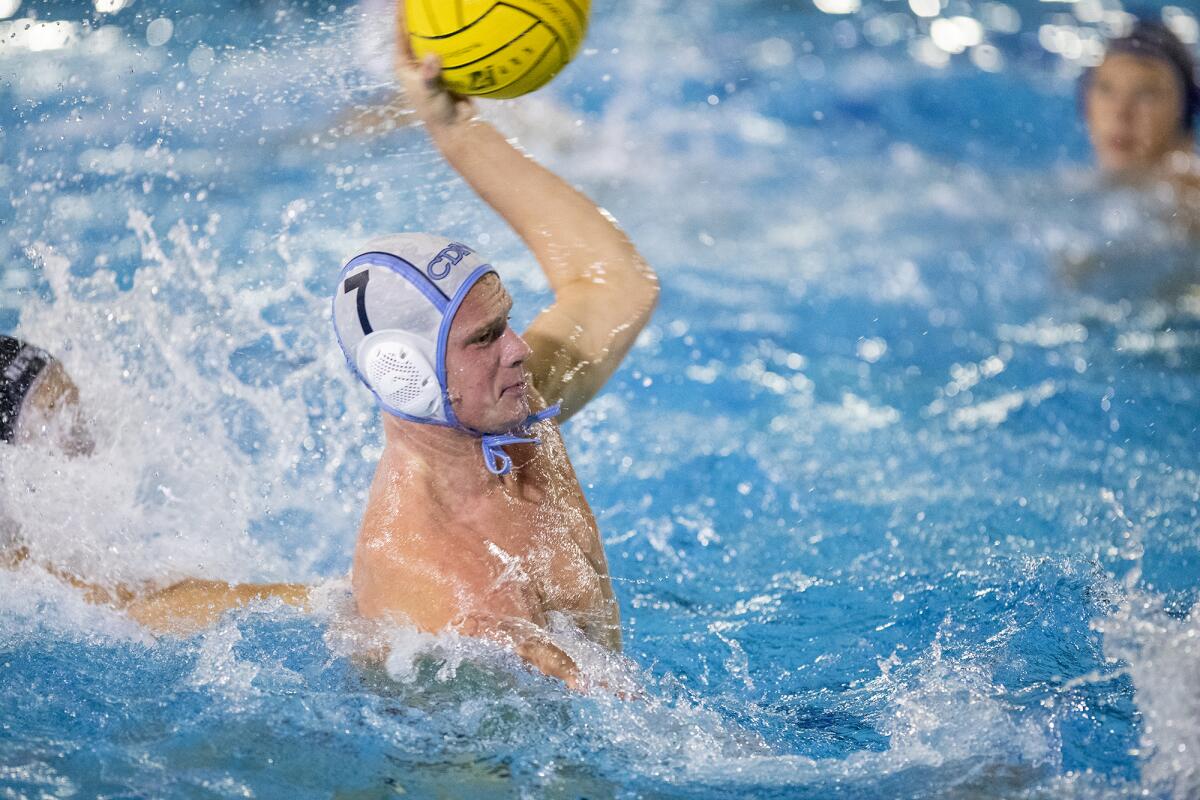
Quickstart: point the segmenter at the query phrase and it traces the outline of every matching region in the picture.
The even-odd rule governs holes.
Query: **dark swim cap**
[[[1150,19],[1138,19],[1130,32],[1126,35],[1109,41],[1106,48],[1106,56],[1119,53],[1156,59],[1165,63],[1177,74],[1182,89],[1183,111],[1181,126],[1186,133],[1193,133],[1196,114],[1200,112],[1200,89],[1197,85],[1195,63],[1188,48],[1171,29],[1161,22]],[[1081,82],[1081,101],[1086,92],[1094,70],[1090,68],[1084,75]]]
[[[14,338],[0,335],[0,440],[11,443],[16,433],[16,427],[25,399],[39,376],[54,360],[47,352]]]

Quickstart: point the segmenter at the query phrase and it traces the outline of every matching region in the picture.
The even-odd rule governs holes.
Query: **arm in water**
[[[224,613],[256,601],[277,599],[287,604],[307,609],[310,588],[303,584],[286,583],[264,584],[231,584],[221,581],[186,579],[162,589],[135,596],[122,607],[130,617],[156,633],[186,635],[197,632],[217,622]]]
[[[658,278],[607,212],[510,144],[494,127],[476,117],[470,100],[450,94],[440,83],[440,65],[435,56],[417,64],[409,44],[402,3],[398,3],[399,72],[410,102],[445,159],[522,238],[545,272],[555,297],[553,304],[535,319],[523,336],[534,351],[526,364],[533,384],[549,404],[562,402],[562,421],[581,409],[612,375],[650,317],[658,298]]]
[[[124,612],[132,619],[157,634],[188,635],[195,633],[217,622],[224,613],[256,601],[277,599],[290,605],[307,608],[310,588],[304,584],[286,583],[262,584],[232,584],[221,581],[188,578],[161,589],[149,588],[135,588],[120,584],[111,587],[87,581],[52,564],[42,562],[38,565],[46,572],[80,591],[86,601],[95,605],[107,605]],[[19,544],[13,551],[0,553],[0,568],[16,569],[30,560],[29,548]]]

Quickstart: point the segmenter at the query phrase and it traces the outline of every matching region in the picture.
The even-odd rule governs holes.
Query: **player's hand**
[[[452,130],[469,121],[475,116],[474,106],[468,99],[450,92],[441,81],[441,63],[439,57],[431,54],[419,61],[412,48],[407,26],[404,0],[397,0],[397,71],[410,104],[417,115],[428,127],[432,136]]]

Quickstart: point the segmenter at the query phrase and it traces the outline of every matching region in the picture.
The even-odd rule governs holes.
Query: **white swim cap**
[[[503,475],[511,469],[511,461],[501,448],[505,444],[537,440],[531,437],[481,433],[457,421],[448,396],[445,358],[448,334],[456,312],[472,287],[485,275],[496,271],[467,246],[433,234],[416,233],[393,235],[369,241],[343,266],[333,300],[333,322],[339,343],[351,369],[374,394],[377,404],[386,412],[409,421],[452,427],[480,437],[488,470]],[[522,429],[557,413],[557,406],[527,418]]]
[[[495,271],[467,246],[428,233],[392,235],[367,242],[342,270],[333,303],[333,318],[337,337],[350,366],[373,393],[380,407],[400,418],[462,428],[454,417],[446,391],[445,349],[447,336],[455,313],[471,287],[484,275]]]

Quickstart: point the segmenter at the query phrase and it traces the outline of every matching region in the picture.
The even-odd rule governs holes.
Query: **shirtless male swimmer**
[[[382,410],[385,444],[372,486],[353,562],[352,585],[358,611],[365,617],[414,625],[423,631],[453,630],[502,642],[541,671],[579,689],[588,684],[570,657],[552,642],[546,629],[552,612],[569,617],[585,636],[613,650],[620,650],[620,621],[598,528],[566,452],[557,424],[580,410],[612,375],[652,314],[658,298],[658,279],[608,214],[515,148],[492,126],[475,117],[471,103],[444,90],[437,61],[414,62],[401,19],[400,72],[410,103],[446,160],[526,243],[544,270],[555,299],[521,337],[507,325],[512,301],[496,273],[465,245],[426,234],[402,234],[369,242],[343,269],[334,294],[334,326],[349,365],[371,390]],[[153,592],[109,592],[57,571],[97,602],[112,603],[157,631],[187,631],[209,623],[231,608],[268,596],[303,606],[308,592],[299,584],[235,585],[193,579]]]
[[[557,424],[582,409],[613,373],[652,314],[658,295],[658,279],[606,212],[512,146],[495,128],[475,117],[471,103],[444,90],[436,57],[416,64],[400,20],[400,73],[409,101],[446,160],[526,243],[544,271],[555,298],[521,337],[507,325],[512,301],[496,273],[466,246],[433,236],[412,233],[370,242],[344,268],[334,301],[334,320],[340,342],[353,369],[371,389],[384,412],[385,447],[375,475],[355,555],[352,582],[357,607],[364,616],[412,623],[429,632],[446,628],[502,641],[542,671],[577,687],[582,682],[575,665],[545,634],[549,613],[567,614],[587,637],[617,651],[620,647],[619,615],[596,522],[570,463]]]

